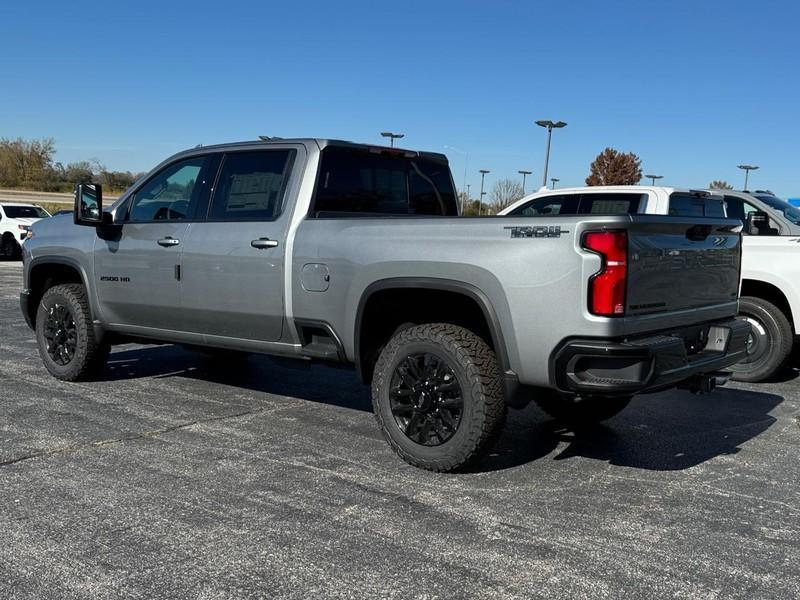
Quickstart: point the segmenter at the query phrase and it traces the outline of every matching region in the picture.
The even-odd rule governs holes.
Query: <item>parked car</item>
[[[138,340],[337,362],[353,366],[372,390],[373,408],[383,434],[396,453],[413,465],[442,472],[462,467],[485,453],[500,433],[508,406],[521,406],[533,399],[557,417],[573,423],[601,420],[622,411],[634,394],[679,386],[699,391],[713,389],[721,370],[744,358],[749,325],[736,319],[741,241],[739,221],[693,217],[571,215],[546,219],[458,218],[456,193],[445,155],[319,139],[253,141],[198,148],[169,157],[104,211],[100,186],[79,185],[76,194],[75,226],[64,216],[37,222],[26,245],[21,311],[35,333],[43,363],[53,376],[70,382],[99,372],[112,344]]]
[[[747,358],[731,369],[736,380],[756,382],[772,377],[784,366],[800,333],[800,208],[794,207],[767,191],[742,192],[725,190],[691,190],[662,187],[622,186],[607,187],[569,188],[545,191],[527,196],[500,213],[509,215],[574,214],[640,214],[671,215],[682,218],[694,216],[732,217],[744,222],[740,316],[752,325]]]
[[[41,207],[31,204],[12,202],[0,202],[0,255],[7,259],[18,259],[21,255],[21,244],[26,238],[30,226],[40,219],[46,218],[51,215]]]

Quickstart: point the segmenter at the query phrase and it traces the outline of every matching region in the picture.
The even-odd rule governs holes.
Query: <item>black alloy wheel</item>
[[[431,352],[410,354],[395,369],[391,380],[389,393],[391,410],[396,424],[409,439],[424,446],[437,446],[446,442],[457,432],[464,411],[464,401],[461,388],[452,369],[443,358]]]
[[[57,303],[49,308],[44,328],[44,335],[47,345],[47,353],[56,364],[64,366],[69,364],[73,359],[76,353],[78,336],[74,317],[67,306]]]

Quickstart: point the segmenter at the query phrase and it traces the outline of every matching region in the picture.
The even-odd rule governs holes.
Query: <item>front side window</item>
[[[323,153],[315,195],[313,212],[315,216],[377,216],[426,215],[457,216],[457,202],[447,163],[420,157],[409,157],[402,153],[383,154],[345,148],[328,147]]]
[[[559,195],[549,196],[535,200],[528,204],[515,210],[512,214],[523,216],[547,216],[570,215],[577,214],[580,198],[576,193],[569,195]]]
[[[781,212],[787,220],[796,225],[800,225],[800,208],[792,205],[782,199],[768,195],[758,195],[757,198],[772,208]]]
[[[239,152],[227,154],[224,158],[211,206],[210,219],[230,221],[273,220],[280,214],[287,180],[295,150],[267,150],[265,151]]]
[[[141,222],[171,220],[183,220],[192,217],[202,189],[200,177],[208,156],[189,158],[166,167],[149,180],[135,194],[128,215],[128,221]]]

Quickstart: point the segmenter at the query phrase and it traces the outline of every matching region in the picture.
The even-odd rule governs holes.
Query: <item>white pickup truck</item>
[[[800,210],[769,192],[741,192],[729,190],[695,190],[649,186],[599,186],[543,190],[527,196],[503,210],[500,215],[531,216],[645,214],[705,217],[735,217],[745,222],[742,261],[742,282],[739,314],[751,324],[752,332],[748,340],[748,358],[733,367],[733,378],[743,381],[758,382],[774,376],[785,364],[800,333]]]

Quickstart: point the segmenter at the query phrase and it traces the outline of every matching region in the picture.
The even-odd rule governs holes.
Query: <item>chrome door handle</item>
[[[251,241],[251,247],[258,249],[263,249],[277,247],[279,243],[277,240],[272,240],[268,238],[260,238]]]
[[[180,240],[167,236],[167,237],[157,240],[158,244],[163,247],[169,247],[176,246],[180,244]]]

